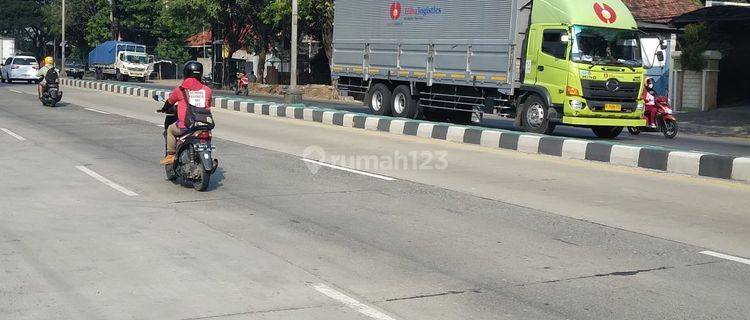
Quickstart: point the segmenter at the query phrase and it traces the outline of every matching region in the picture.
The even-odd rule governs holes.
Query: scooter
[[[211,176],[218,169],[218,161],[212,157],[212,153],[215,149],[211,142],[212,137],[211,130],[204,129],[200,129],[190,130],[183,135],[177,138],[176,158],[173,164],[165,166],[166,178],[170,181],[175,181],[179,178],[185,182],[191,183],[194,189],[198,191],[204,191],[208,188]],[[164,131],[163,133],[165,144],[165,156],[167,153],[166,147],[167,127],[177,121],[176,108],[172,106],[171,110],[159,109],[157,113],[165,113]],[[159,102],[164,102],[163,97],[154,94],[153,99]]]
[[[53,107],[62,99],[63,94],[59,87],[59,77],[57,71],[53,68],[48,71],[44,78],[46,82],[40,100],[44,106]]]
[[[649,118],[654,120],[649,123],[655,123],[657,127],[628,127],[628,132],[632,135],[638,135],[642,132],[661,132],[667,139],[674,139],[678,133],[678,124],[677,119],[673,116],[673,111],[666,97],[655,97],[655,104],[650,113]]]
[[[234,85],[234,91],[236,95],[240,95],[242,94],[246,96],[249,95],[249,86],[250,82],[249,79],[245,73],[239,72],[236,75],[236,81]]]

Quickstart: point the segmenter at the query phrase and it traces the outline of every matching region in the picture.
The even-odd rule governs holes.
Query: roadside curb
[[[288,105],[245,99],[213,98],[213,105],[223,109],[269,116],[296,119],[332,125],[427,138],[517,151],[532,154],[539,154],[566,158],[610,163],[614,165],[634,167],[689,175],[750,182],[750,157],[740,157],[692,152],[647,146],[635,146],[606,142],[525,133],[503,130],[380,116],[300,105]],[[167,97],[169,92],[164,90],[86,80],[61,79],[62,85],[103,91],[147,98],[157,95]]]

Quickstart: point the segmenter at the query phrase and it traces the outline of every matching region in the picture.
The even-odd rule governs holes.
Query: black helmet
[[[200,62],[194,61],[188,61],[184,66],[183,71],[184,77],[193,77],[199,80],[201,80],[203,75],[203,66]]]

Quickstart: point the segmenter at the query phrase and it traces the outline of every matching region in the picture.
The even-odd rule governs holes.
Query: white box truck
[[[15,39],[11,38],[0,37],[0,60],[4,61],[15,54]]]

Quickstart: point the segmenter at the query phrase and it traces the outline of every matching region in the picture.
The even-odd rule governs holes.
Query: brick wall
[[[701,108],[702,86],[702,72],[690,71],[686,70],[684,73],[684,78],[682,92],[682,106],[686,108]]]

